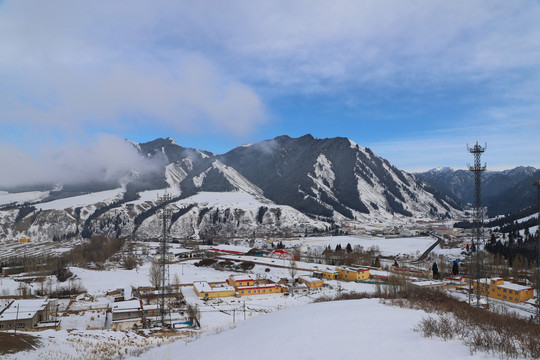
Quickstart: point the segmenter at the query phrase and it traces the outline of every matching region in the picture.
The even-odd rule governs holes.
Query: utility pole
[[[537,310],[537,321],[540,322],[540,180],[536,180],[532,185],[537,187],[538,191],[538,222],[537,239],[536,244],[537,254],[537,266],[536,270],[537,274],[536,280]]]
[[[484,210],[483,212],[481,193],[481,175],[486,169],[486,165],[481,166],[481,156],[487,148],[487,144],[483,147],[477,143],[471,148],[467,145],[468,150],[474,157],[474,166],[467,165],[469,170],[474,173],[475,197],[475,204],[473,220],[473,242],[472,244],[476,251],[471,256],[475,255],[475,268],[476,290],[476,305],[480,306],[480,284],[482,273],[483,254],[484,250],[483,217]],[[488,296],[486,283],[486,298]],[[480,252],[480,247],[482,244],[482,249]]]
[[[14,331],[14,335],[16,335],[18,323],[19,307],[19,302],[17,305],[17,309],[15,322]]]
[[[161,256],[160,267],[161,276],[160,295],[160,318],[162,327],[165,327],[166,313],[165,298],[167,286],[167,258],[166,260],[167,252],[167,224],[172,212],[167,208],[167,204],[171,199],[171,195],[166,193],[162,197],[158,198],[158,202],[162,205],[162,210],[161,217],[163,229],[162,230],[162,235],[160,251]]]

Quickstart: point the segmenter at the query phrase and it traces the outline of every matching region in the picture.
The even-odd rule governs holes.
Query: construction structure
[[[162,205],[162,211],[160,216],[162,221],[162,237],[160,247],[160,290],[159,296],[160,296],[159,308],[160,312],[160,321],[162,326],[165,327],[165,321],[167,312],[165,299],[168,291],[168,277],[167,254],[167,241],[168,223],[171,216],[171,210],[167,208],[167,204],[171,201],[172,198],[170,194],[165,193],[162,197],[158,198],[159,203]]]
[[[536,180],[538,181],[533,182],[533,186],[536,186],[538,190],[538,227],[536,237],[537,235],[537,244],[536,242],[537,256],[536,283],[536,287],[537,299],[536,297],[537,312],[536,317],[538,322],[540,323],[540,180]]]
[[[487,144],[483,147],[476,143],[471,149],[467,144],[467,149],[474,157],[474,166],[468,165],[468,170],[474,173],[475,201],[473,215],[473,233],[472,248],[473,250],[471,256],[475,258],[474,263],[474,274],[476,290],[474,292],[476,295],[476,305],[479,306],[481,297],[480,284],[480,279],[482,275],[483,264],[485,259],[484,252],[484,233],[483,225],[484,211],[482,206],[481,189],[481,175],[486,169],[486,165],[481,166],[481,156],[487,148]],[[473,291],[471,291],[469,297],[469,303],[471,302],[471,298]],[[473,262],[471,258],[471,268]],[[472,288],[473,283],[471,283],[471,290]]]

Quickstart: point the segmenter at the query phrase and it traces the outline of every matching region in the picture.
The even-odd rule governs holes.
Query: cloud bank
[[[18,147],[0,142],[0,168],[2,172],[0,179],[0,189],[38,185],[51,185],[58,184],[69,185],[78,184],[101,183],[122,185],[127,177],[134,175],[133,172],[140,174],[158,173],[163,164],[159,160],[153,159],[152,161],[142,157],[133,145],[118,137],[111,135],[100,135],[88,145],[76,143],[57,149],[50,148],[44,149],[36,155],[32,155]]]

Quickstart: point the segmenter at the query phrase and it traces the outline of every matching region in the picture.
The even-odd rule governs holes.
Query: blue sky
[[[522,165],[540,166],[540,1],[383,0],[363,1],[230,1],[226,2],[157,0],[151,1],[74,1],[5,0],[0,2],[0,167],[13,173],[24,172],[20,163],[57,162],[67,150],[85,152],[97,144],[118,142],[125,137],[141,143],[159,137],[172,137],[181,145],[222,153],[244,143],[251,143],[285,134],[295,137],[309,133],[318,138],[344,136],[369,149],[404,170],[419,171],[441,166],[463,168],[473,159],[464,147],[477,141],[489,143],[484,157],[489,169],[499,170]]]

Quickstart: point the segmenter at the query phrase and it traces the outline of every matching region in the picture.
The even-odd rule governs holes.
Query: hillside
[[[210,360],[233,359],[249,359],[255,357],[260,360],[287,359],[394,359],[409,358],[430,360],[440,358],[443,353],[445,358],[458,359],[491,359],[485,353],[478,353],[471,355],[467,347],[458,341],[443,341],[439,339],[428,339],[412,329],[427,314],[419,310],[404,309],[380,304],[378,299],[363,299],[311,304],[260,316],[237,324],[235,328],[213,335],[209,335],[190,343],[178,342],[149,351],[136,359],[166,358],[172,354],[177,354],[183,358],[189,359],[202,358]]]

